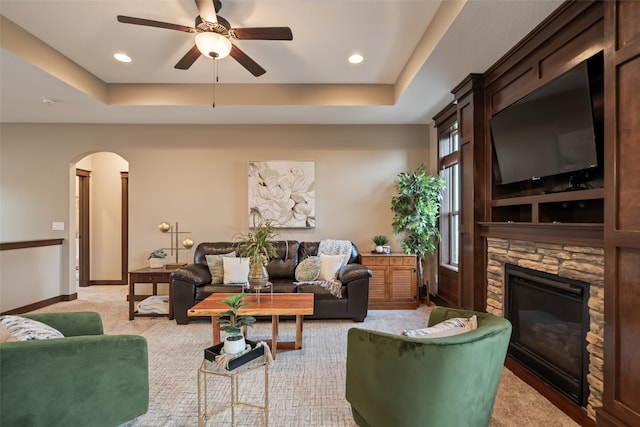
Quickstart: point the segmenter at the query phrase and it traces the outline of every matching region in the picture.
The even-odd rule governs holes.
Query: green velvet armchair
[[[45,323],[62,332],[66,338],[0,343],[0,423],[3,427],[22,426],[95,426],[114,427],[147,412],[149,400],[148,352],[146,339],[142,336],[124,335],[104,335],[102,322],[98,313],[90,312],[31,314],[20,315]]]
[[[489,424],[512,329],[509,320],[485,313],[436,307],[430,314],[428,326],[456,317],[469,317],[476,313],[478,320],[478,329],[455,336],[438,338],[416,338],[356,328],[349,329],[346,371],[346,399],[351,405],[354,420],[360,427],[407,427],[412,426],[455,427],[485,427]]]

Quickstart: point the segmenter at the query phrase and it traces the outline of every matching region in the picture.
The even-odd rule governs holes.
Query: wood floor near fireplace
[[[596,427],[595,421],[589,417],[585,409],[577,405],[540,378],[521,365],[520,363],[508,356],[507,356],[504,366],[537,391],[553,404],[570,417],[578,424],[584,427]]]

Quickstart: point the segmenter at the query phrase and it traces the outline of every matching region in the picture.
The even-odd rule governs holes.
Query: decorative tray
[[[263,346],[257,346],[256,341],[246,340],[246,343],[250,345],[251,349],[249,351],[231,359],[228,364],[227,370],[233,370],[255,359],[264,355],[265,347]],[[215,357],[221,354],[224,344],[225,343],[220,343],[204,350],[204,358],[215,363]]]

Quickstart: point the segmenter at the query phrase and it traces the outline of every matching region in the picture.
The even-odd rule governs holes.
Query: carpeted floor
[[[303,350],[279,352],[269,371],[269,425],[286,427],[299,426],[355,427],[349,406],[344,397],[345,381],[346,339],[348,329],[355,326],[363,328],[393,332],[425,326],[428,309],[424,306],[416,310],[370,310],[365,322],[357,324],[350,321],[305,321]],[[78,290],[78,300],[60,303],[38,310],[42,312],[63,311],[97,311],[102,315],[106,334],[137,334],[145,336],[149,343],[150,407],[147,413],[121,427],[197,426],[198,395],[197,390],[197,371],[203,359],[203,350],[211,345],[211,324],[207,321],[195,321],[183,327],[165,317],[128,319],[128,305],[126,301],[126,286],[94,286]],[[490,427],[578,426],[572,420],[525,383],[505,368],[502,378]],[[258,401],[262,391],[262,374],[242,376],[253,387],[241,390],[247,400]],[[263,426],[255,409],[247,408],[236,414],[237,426]],[[249,332],[251,339],[265,339],[271,336],[270,322],[259,322]],[[216,385],[209,388],[211,400],[228,397],[229,383],[218,379]],[[283,340],[294,339],[294,321],[286,321],[281,324],[280,333]],[[230,410],[207,425],[224,426],[230,425]]]

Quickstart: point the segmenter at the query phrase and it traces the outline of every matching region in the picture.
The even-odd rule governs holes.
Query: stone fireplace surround
[[[590,283],[590,295],[588,303],[590,321],[587,336],[587,351],[589,356],[587,380],[589,387],[589,394],[586,409],[588,417],[595,420],[595,408],[602,405],[603,381],[604,306],[604,248],[562,244],[558,244],[496,238],[487,238],[487,312],[504,317],[503,297],[505,284],[504,275],[504,265],[509,263],[524,267]]]

